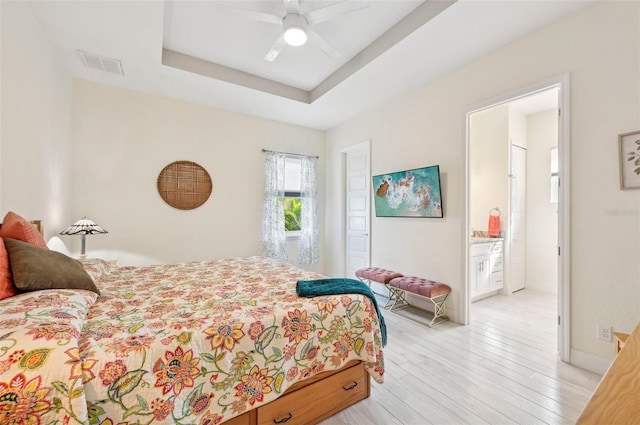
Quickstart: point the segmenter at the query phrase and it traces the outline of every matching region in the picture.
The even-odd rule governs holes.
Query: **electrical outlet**
[[[610,326],[599,323],[597,325],[597,338],[604,341],[612,341],[612,331]]]

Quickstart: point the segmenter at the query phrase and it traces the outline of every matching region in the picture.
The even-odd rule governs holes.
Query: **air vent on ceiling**
[[[90,53],[81,50],[77,50],[85,66],[89,68],[106,72],[118,75],[124,76],[124,74],[121,61],[116,59],[107,58],[102,56]]]

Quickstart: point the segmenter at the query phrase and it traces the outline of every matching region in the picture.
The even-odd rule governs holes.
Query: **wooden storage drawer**
[[[251,421],[252,412],[248,412],[224,422],[224,425],[252,425],[252,419]]]
[[[257,424],[262,425],[286,424],[290,425],[307,425],[314,424],[334,414],[352,404],[368,397],[369,393],[369,381],[367,373],[362,364],[358,365],[285,395],[278,399],[257,409]],[[336,406],[328,411],[327,406]]]

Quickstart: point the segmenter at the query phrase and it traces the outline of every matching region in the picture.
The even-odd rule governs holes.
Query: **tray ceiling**
[[[300,47],[286,47],[274,62],[266,62],[263,58],[282,29],[277,25],[253,21],[225,12],[225,5],[285,16],[283,0],[242,1],[61,1],[51,0],[29,2],[62,62],[74,77],[114,86],[206,105],[313,128],[328,129],[410,90],[581,8],[594,1],[498,1],[464,0],[455,1],[369,0],[367,7],[316,25],[313,29],[342,54],[338,59],[329,58],[312,42]],[[84,66],[78,50],[122,62],[123,77]],[[300,0],[301,13],[323,7],[336,1]]]

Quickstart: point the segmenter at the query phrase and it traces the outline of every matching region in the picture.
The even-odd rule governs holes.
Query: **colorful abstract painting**
[[[439,166],[433,166],[373,176],[374,205],[377,217],[431,217],[442,218],[443,214]]]

